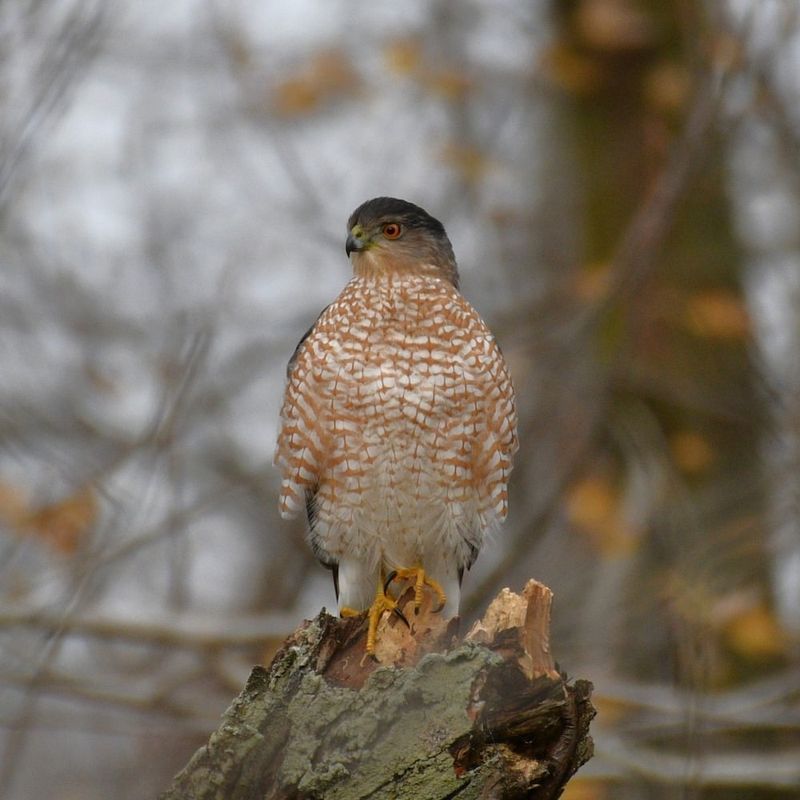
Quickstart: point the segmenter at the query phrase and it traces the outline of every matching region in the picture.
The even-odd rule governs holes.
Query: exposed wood
[[[242,693],[226,712],[222,725],[176,778],[161,800],[236,800],[402,798],[556,798],[570,777],[593,753],[588,727],[594,712],[589,701],[591,686],[586,680],[569,683],[551,659],[548,636],[551,595],[547,588],[531,580],[520,596],[504,589],[463,640],[456,637],[456,622],[443,620],[425,604],[415,616],[410,592],[400,600],[411,627],[395,617],[385,619],[379,631],[379,663],[364,657],[365,625],[363,618],[338,620],[323,611],[289,637],[268,668],[255,667]]]

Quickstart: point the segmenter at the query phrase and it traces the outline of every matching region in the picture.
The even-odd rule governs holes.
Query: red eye
[[[388,223],[383,226],[382,230],[384,237],[391,240],[395,239],[399,237],[402,231],[401,226],[397,223]]]

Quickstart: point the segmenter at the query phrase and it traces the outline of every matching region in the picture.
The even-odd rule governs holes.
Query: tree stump
[[[520,596],[504,589],[463,639],[456,637],[457,620],[445,621],[426,602],[415,616],[411,591],[399,601],[411,628],[394,615],[381,621],[376,661],[365,656],[365,618],[338,619],[323,612],[291,634],[268,667],[254,667],[243,691],[225,713],[221,726],[175,778],[161,800],[334,800],[379,799],[556,798],[576,769],[593,755],[588,729],[594,711],[590,703],[591,683],[581,680],[570,683],[556,668],[549,650],[550,589],[530,580]]]

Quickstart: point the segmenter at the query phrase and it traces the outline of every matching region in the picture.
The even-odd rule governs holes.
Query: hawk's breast
[[[277,459],[284,471],[283,510],[289,511],[304,493],[315,493],[315,525],[332,540],[374,535],[380,530],[414,548],[414,541],[429,531],[449,527],[455,533],[489,526],[491,516],[504,517],[506,483],[512,452],[516,445],[513,394],[503,358],[483,321],[452,285],[443,280],[411,276],[403,278],[354,279],[321,317],[305,342],[289,378]]]

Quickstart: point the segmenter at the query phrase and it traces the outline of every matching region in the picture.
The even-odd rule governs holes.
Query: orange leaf
[[[612,53],[646,48],[653,44],[656,34],[656,30],[651,18],[632,0],[582,0],[577,9],[575,16],[575,30],[586,45],[593,49]]]
[[[316,109],[320,102],[320,91],[306,78],[298,78],[285,81],[276,88],[273,100],[274,111],[284,116],[295,116],[308,113]]]
[[[727,624],[724,632],[727,643],[733,651],[746,658],[754,660],[767,660],[785,655],[787,643],[787,636],[771,611],[762,603],[734,616]]]
[[[594,725],[609,727],[613,727],[631,714],[632,706],[630,703],[603,695],[595,695],[592,699],[592,703],[597,713],[597,720]]]
[[[13,486],[4,482],[0,482],[0,521],[12,528],[18,528],[22,525],[27,513],[28,507],[28,499],[26,493],[17,487]]]
[[[409,39],[401,39],[390,43],[386,49],[385,54],[386,61],[390,70],[401,75],[411,75],[419,69],[422,59],[421,49],[418,43]]]
[[[687,69],[682,65],[665,61],[655,66],[646,77],[644,85],[645,96],[650,105],[660,110],[670,112],[679,110],[684,106],[690,92],[692,79]]]
[[[341,50],[327,50],[316,55],[311,62],[309,73],[312,80],[327,94],[343,93],[355,89],[358,83],[358,78],[348,57]]]
[[[690,474],[698,474],[707,470],[715,459],[715,452],[705,437],[695,431],[683,431],[675,434],[670,438],[669,445],[674,462],[684,472]]]
[[[607,480],[597,477],[589,477],[572,486],[567,496],[567,509],[571,521],[578,526],[587,529],[597,528],[604,525],[614,516],[617,502],[616,494]]]
[[[56,503],[42,507],[28,515],[23,524],[24,528],[30,532],[39,536],[55,549],[65,554],[71,554],[75,552],[81,540],[91,528],[97,516],[98,508],[93,490],[89,487],[85,487],[73,495]]]
[[[607,784],[599,780],[576,777],[569,782],[561,796],[562,800],[604,800],[609,797]]]
[[[624,518],[621,511],[620,493],[605,476],[590,476],[574,484],[567,492],[566,503],[567,514],[571,522],[583,533],[588,536],[596,548],[603,554],[609,556],[630,552],[637,547],[639,538],[636,532]]]
[[[348,58],[339,50],[330,50],[318,54],[294,76],[285,80],[277,85],[274,91],[272,103],[275,112],[284,116],[296,116],[311,113],[322,105],[354,90],[358,84],[358,78]]]
[[[475,182],[481,179],[489,168],[489,159],[479,150],[473,146],[451,143],[445,147],[442,154],[445,162],[459,172],[462,178],[469,182]]]
[[[698,293],[688,299],[686,311],[686,325],[697,336],[715,339],[738,339],[746,337],[750,333],[751,325],[750,318],[740,298],[732,292],[722,289],[705,291]]]
[[[421,76],[422,82],[438,94],[449,100],[462,100],[468,94],[472,87],[471,79],[456,69],[440,69]]]
[[[568,45],[560,42],[546,50],[541,63],[547,78],[558,87],[568,92],[579,95],[590,93],[599,87],[603,80],[603,70],[596,60],[581,55]]]
[[[600,262],[586,265],[577,272],[574,279],[574,289],[578,299],[587,303],[595,303],[604,299],[608,293],[611,285],[612,270],[610,262]]]

